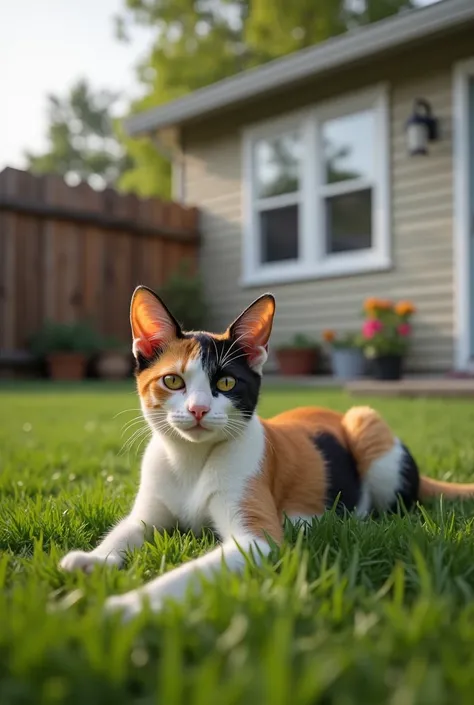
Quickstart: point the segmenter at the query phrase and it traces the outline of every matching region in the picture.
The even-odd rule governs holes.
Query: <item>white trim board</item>
[[[470,264],[469,249],[470,227],[470,203],[469,184],[470,174],[469,155],[467,147],[469,139],[469,107],[468,102],[469,80],[474,77],[474,57],[469,60],[455,63],[453,73],[453,127],[454,141],[453,145],[454,189],[454,268],[455,290],[455,318],[454,325],[455,347],[455,364],[457,368],[464,369],[468,366],[470,357],[470,336],[474,318],[474,313],[470,299]]]

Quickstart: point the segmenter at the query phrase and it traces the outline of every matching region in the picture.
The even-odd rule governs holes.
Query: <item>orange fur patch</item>
[[[283,514],[307,516],[320,515],[324,512],[327,487],[327,480],[324,460],[314,444],[314,437],[320,432],[331,432],[343,446],[347,446],[341,423],[341,414],[324,409],[311,407],[292,410],[281,414],[269,420],[262,420],[266,437],[265,457],[261,474],[250,481],[242,509],[245,523],[249,530],[258,535],[267,533],[277,542],[281,541]]]
[[[277,542],[281,541],[283,515],[304,516],[322,515],[326,507],[327,478],[324,458],[315,446],[314,439],[319,433],[331,433],[341,445],[353,454],[358,465],[359,472],[362,478],[372,462],[383,455],[393,447],[394,437],[389,427],[374,410],[367,407],[355,407],[344,415],[324,408],[308,407],[288,411],[268,420],[262,420],[266,436],[265,456],[261,473],[250,481],[242,506],[242,512],[246,526],[254,535],[261,536],[267,533]]]
[[[150,394],[150,387],[160,378],[167,374],[173,374],[182,375],[185,371],[190,361],[199,358],[201,350],[199,343],[193,339],[175,339],[168,344],[165,350],[154,364],[139,373],[137,380],[137,386],[139,394],[149,408],[159,406],[170,396],[171,392],[157,385],[153,386],[153,392],[154,400]]]

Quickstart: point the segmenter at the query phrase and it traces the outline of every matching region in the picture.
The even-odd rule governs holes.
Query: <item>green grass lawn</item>
[[[197,540],[188,535],[156,536],[154,542],[130,556],[125,571],[99,569],[90,576],[61,574],[56,562],[68,549],[93,547],[108,526],[128,510],[137,485],[141,436],[129,449],[122,446],[141,425],[133,425],[122,435],[124,424],[139,413],[133,386],[88,384],[57,387],[38,383],[0,386],[0,704],[167,705],[284,705],[337,704],[392,705],[473,703],[474,690],[474,503],[432,506],[409,516],[362,521],[326,516],[300,540],[290,529],[280,554],[260,568],[249,566],[243,576],[224,575],[198,598],[153,617],[146,614],[126,626],[101,620],[101,604],[108,594],[133,588],[161,572],[208,549],[213,537]],[[458,401],[379,401],[373,402],[417,456],[423,472],[442,478],[474,481],[474,404]],[[291,406],[315,403],[345,410],[352,401],[342,393],[279,389],[265,391],[259,412],[266,417]]]

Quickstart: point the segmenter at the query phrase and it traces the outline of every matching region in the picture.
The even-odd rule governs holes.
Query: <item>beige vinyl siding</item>
[[[418,309],[415,324],[414,345],[408,366],[413,370],[446,370],[454,365],[453,197],[451,64],[450,60],[445,66],[410,79],[410,71],[398,71],[394,79],[384,75],[377,80],[387,80],[389,86],[391,150],[391,188],[393,269],[387,272],[243,289],[240,285],[242,246],[241,131],[246,119],[230,120],[227,129],[221,124],[214,129],[191,129],[187,131],[185,143],[185,199],[201,208],[201,229],[203,234],[202,269],[212,312],[212,324],[217,329],[224,329],[236,314],[257,295],[268,288],[277,296],[277,310],[272,347],[300,331],[319,337],[326,327],[341,331],[355,329],[360,325],[359,310],[365,297],[374,296],[413,299]],[[410,158],[405,151],[404,124],[412,110],[413,99],[418,96],[428,99],[441,124],[442,140],[430,146],[430,156]]]

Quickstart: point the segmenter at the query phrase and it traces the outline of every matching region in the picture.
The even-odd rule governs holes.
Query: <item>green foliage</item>
[[[137,24],[153,28],[157,32],[151,50],[140,67],[138,75],[146,96],[132,105],[131,112],[137,112],[157,106],[208,85],[271,60],[313,45],[353,28],[384,18],[415,5],[414,0],[369,0],[364,3],[349,3],[344,0],[301,0],[291,3],[280,0],[208,0],[199,3],[193,0],[124,0],[124,9],[117,21],[117,36],[124,41]],[[127,149],[136,163],[121,179],[120,184],[143,194],[168,195],[169,174],[161,157],[157,158],[149,141],[132,146],[133,140],[127,142]]]
[[[281,350],[302,349],[312,349],[317,350],[319,347],[318,343],[316,342],[310,337],[305,334],[301,333],[297,333],[290,341],[277,347]]]
[[[108,335],[98,338],[99,346],[101,351],[110,351],[123,352],[130,353],[130,346],[117,338],[113,336],[106,336]]]
[[[29,347],[33,353],[39,357],[43,357],[51,353],[60,352],[79,352],[87,355],[91,355],[100,350],[103,344],[102,339],[93,327],[85,321],[69,323],[62,323],[51,321],[47,321],[30,339]]]
[[[368,0],[364,3],[348,3],[344,0],[302,0],[289,4],[280,0],[205,0],[199,3],[194,0],[124,0],[124,10],[115,20],[117,38],[125,42],[136,24],[150,27],[157,32],[149,54],[138,68],[138,77],[145,95],[130,106],[130,112],[135,113],[157,106],[245,70],[318,43],[353,28],[378,20],[414,6],[413,0]],[[36,174],[53,173],[72,179],[89,181],[94,187],[108,185],[145,197],[158,196],[169,198],[171,189],[169,160],[149,138],[132,139],[127,137],[115,114],[118,95],[106,90],[94,92],[84,80],[79,80],[65,97],[48,96],[48,150],[43,154],[26,154],[29,168]],[[334,178],[341,178],[339,171]]]
[[[139,412],[132,383],[22,384],[17,381],[0,386],[0,700],[3,705],[155,705],[296,705],[362,703],[366,705],[439,705],[472,703],[474,673],[471,665],[474,636],[474,503],[438,503],[410,515],[361,520],[342,519],[330,512],[298,535],[298,528],[287,527],[285,545],[259,568],[249,564],[242,577],[224,573],[206,586],[202,595],[155,617],[146,614],[126,626],[102,620],[101,608],[106,595],[133,589],[157,574],[207,551],[216,541],[208,531],[202,538],[175,532],[154,538],[142,549],[131,552],[124,570],[98,568],[90,575],[60,573],[56,563],[71,548],[90,548],[131,506],[138,483],[141,427],[130,452],[122,452],[122,429],[131,440]],[[461,400],[372,400],[417,457],[424,472],[439,478],[472,481],[474,464],[472,437],[474,406]],[[315,401],[315,389],[273,389],[267,385],[260,407],[263,417]],[[318,390],[316,403],[343,411],[354,401],[342,393]]]
[[[48,95],[48,149],[44,154],[36,155],[30,153],[26,154],[29,169],[36,174],[56,174],[76,181],[88,181],[93,186],[115,185],[121,173],[130,168],[133,163],[118,142],[114,134],[113,111],[120,96],[105,90],[94,92],[85,80],[79,80],[72,87],[67,95],[63,97]]]
[[[346,333],[339,336],[336,336],[332,342],[331,341],[331,346],[336,349],[359,349],[364,345],[364,341],[360,333]]]
[[[379,357],[390,356],[406,356],[408,349],[408,341],[397,336],[393,331],[389,334],[378,334],[374,339],[369,342],[364,344],[363,349],[365,357],[369,360]]]
[[[117,137],[125,150],[130,162],[129,167],[119,177],[115,187],[124,192],[132,192],[142,198],[147,198],[158,196],[167,199],[171,198],[171,166],[169,160],[157,149],[157,144],[147,137],[133,139],[127,136],[122,125],[118,120],[115,124]]]
[[[209,320],[209,309],[205,299],[202,277],[197,273],[193,273],[191,263],[184,260],[177,269],[168,279],[163,287],[157,292],[163,299],[166,305],[181,325],[187,330],[200,330],[206,327]]]

